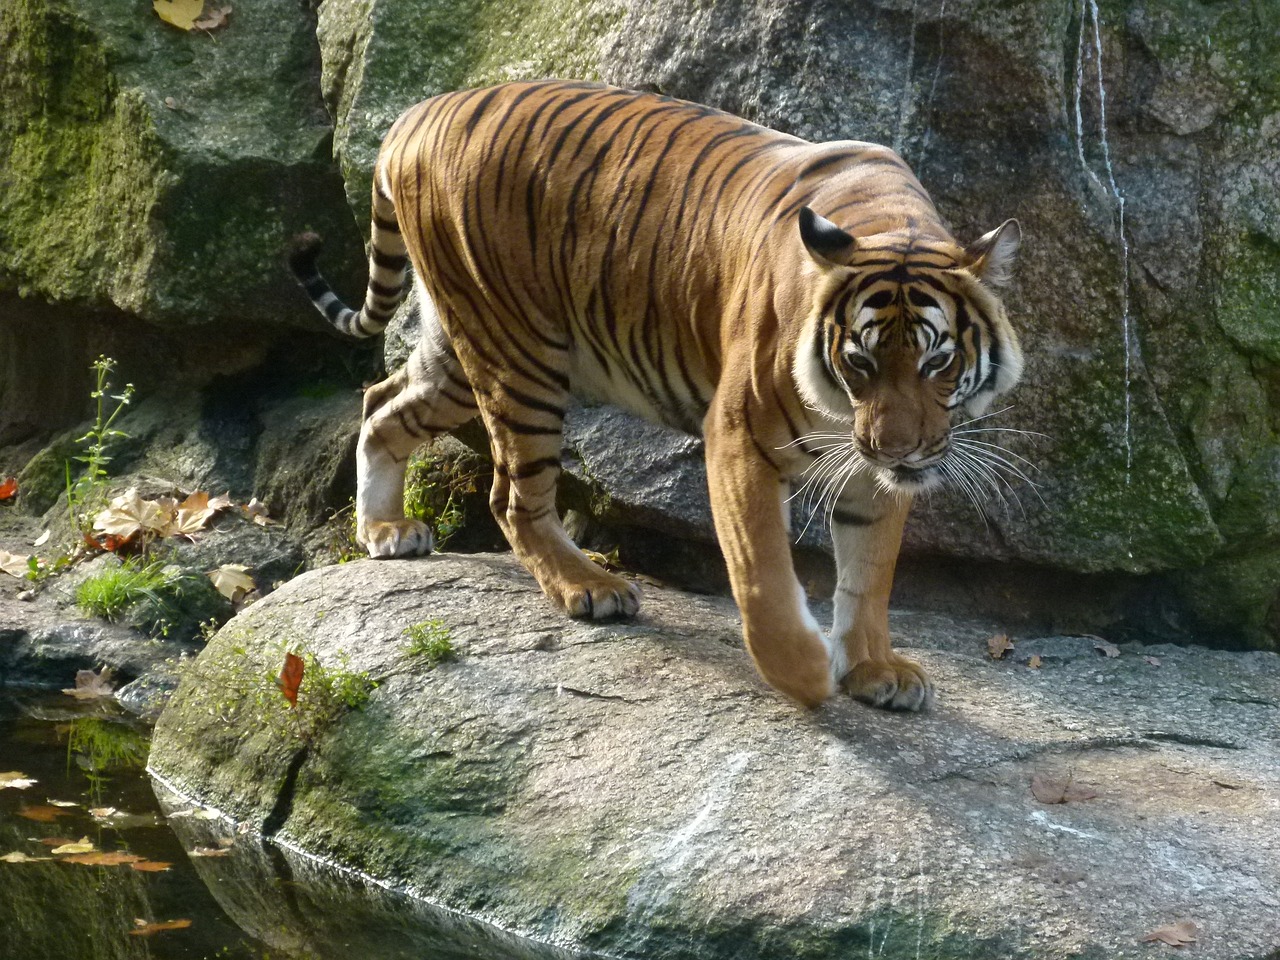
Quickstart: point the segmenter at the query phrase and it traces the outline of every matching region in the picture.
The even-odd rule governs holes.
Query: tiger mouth
[[[881,468],[882,475],[894,488],[906,492],[919,492],[936,486],[943,479],[940,464],[931,464],[920,467],[901,465]]]

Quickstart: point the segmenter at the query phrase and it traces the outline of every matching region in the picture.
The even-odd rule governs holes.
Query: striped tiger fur
[[[1021,236],[1012,219],[965,248],[953,240],[923,188],[902,160],[888,148],[854,140],[814,144],[693,103],[590,83],[541,81],[448,93],[413,106],[389,130],[374,168],[370,281],[361,310],[345,308],[316,269],[318,245],[308,240],[292,255],[292,267],[317,306],[341,332],[365,337],[381,331],[401,299],[410,262],[425,310],[423,338],[404,368],[366,391],[358,452],[357,537],[375,558],[423,553],[433,546],[426,526],[402,515],[405,464],[414,448],[480,414],[489,431],[495,464],[491,507],[515,552],[549,596],[572,616],[632,615],[640,602],[637,586],[592,564],[565,535],[555,508],[564,415],[571,393],[605,401],[704,437],[713,514],[750,653],[765,680],[807,706],[821,703],[840,687],[875,706],[918,711],[933,701],[933,686],[921,667],[890,649],[887,600],[911,494],[957,472],[950,462],[952,411],[979,412],[1021,375],[1020,347],[994,289],[1006,280]],[[825,635],[809,612],[791,560],[787,501],[792,479],[820,484],[832,522],[838,578],[833,629]]]

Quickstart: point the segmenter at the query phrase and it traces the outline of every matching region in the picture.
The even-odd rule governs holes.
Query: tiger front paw
[[[390,521],[362,520],[357,523],[357,540],[367,551],[370,557],[377,559],[422,555],[432,552],[434,545],[431,529],[424,522],[410,519],[399,519]]]
[[[903,711],[918,712],[930,709],[934,702],[934,686],[928,675],[918,663],[894,654],[890,660],[865,660],[855,664],[841,682],[842,687],[853,697],[878,708]]]
[[[602,619],[614,617],[631,617],[638,611],[640,600],[640,591],[637,585],[621,578],[603,572],[598,576],[582,582],[562,584],[548,592],[562,605],[571,618]]]

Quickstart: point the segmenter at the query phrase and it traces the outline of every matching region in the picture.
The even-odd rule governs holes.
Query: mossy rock
[[[299,323],[312,320],[306,300],[297,296],[280,257],[289,236],[305,227],[317,229],[359,270],[360,244],[328,158],[331,130],[313,82],[318,71],[311,18],[297,4],[279,0],[236,7],[230,24],[215,35],[183,32],[159,20],[147,5],[115,0],[88,7],[63,0],[15,0],[0,9],[0,47],[5,51],[0,83],[0,163],[8,173],[0,201],[0,283],[53,302],[116,306],[151,322]]]

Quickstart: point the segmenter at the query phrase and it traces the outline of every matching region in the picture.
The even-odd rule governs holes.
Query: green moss
[[[1218,323],[1226,335],[1243,350],[1274,364],[1280,364],[1280,244],[1263,235],[1254,233],[1246,236],[1229,246],[1222,257],[1222,270],[1216,301]]]
[[[5,108],[0,121],[0,163],[11,174],[0,196],[0,256],[5,270],[17,277],[22,295],[38,294],[49,299],[137,305],[150,264],[150,215],[164,180],[153,129],[138,94],[120,91],[97,41],[75,16],[33,0],[16,0],[0,13],[0,38],[21,48],[24,70],[43,69],[43,75],[16,77],[0,91]]]

